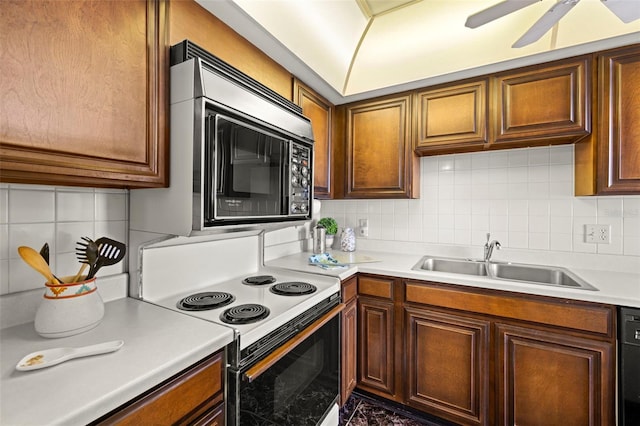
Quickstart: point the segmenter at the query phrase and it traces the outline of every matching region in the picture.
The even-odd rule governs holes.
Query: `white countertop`
[[[343,280],[358,272],[384,275],[462,285],[471,287],[492,289],[594,302],[633,307],[640,307],[640,269],[637,273],[567,268],[590,284],[596,287],[598,291],[560,287],[494,279],[467,275],[425,271],[417,271],[411,270],[425,254],[437,255],[436,253],[412,254],[401,254],[356,250],[354,261],[375,259],[379,261],[362,263],[351,263],[348,268],[326,270],[314,265],[309,265],[308,260],[312,253],[303,252],[267,261],[266,266],[278,267],[335,276]],[[345,255],[340,251],[331,251],[338,256]]]
[[[233,336],[231,329],[182,314],[131,298],[122,298],[105,304],[105,317],[95,329],[73,336],[56,339],[47,339],[37,335],[32,322],[0,330],[0,359],[1,371],[0,394],[0,425],[41,425],[48,424],[83,425],[107,413],[232,342]],[[21,358],[31,352],[54,347],[91,345],[112,340],[124,340],[124,346],[117,352],[72,360],[49,368],[23,372],[14,369]]]

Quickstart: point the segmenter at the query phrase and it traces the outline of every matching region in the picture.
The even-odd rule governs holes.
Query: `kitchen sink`
[[[557,267],[502,263],[489,263],[488,267],[490,271],[490,275],[495,278],[529,282],[555,286],[579,288],[591,290],[598,290],[565,268]]]
[[[486,264],[481,261],[468,260],[462,259],[440,258],[426,256],[412,269],[417,270],[425,270],[429,271],[453,273],[480,276],[487,276]]]
[[[561,267],[497,262],[468,259],[461,259],[429,256],[425,256],[411,269],[418,271],[427,271],[449,273],[486,277],[501,280],[516,281],[544,285],[572,288],[597,291],[598,290],[567,269]]]

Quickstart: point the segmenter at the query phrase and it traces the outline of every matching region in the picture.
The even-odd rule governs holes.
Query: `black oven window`
[[[338,338],[339,317],[335,317],[315,333],[251,383],[243,381],[240,387],[240,420],[238,424],[244,426],[271,425],[284,425],[309,426],[316,425],[335,402],[339,391]]]
[[[285,201],[281,196],[287,156],[286,140],[218,115],[216,119],[216,202],[217,217],[268,216],[282,214]]]

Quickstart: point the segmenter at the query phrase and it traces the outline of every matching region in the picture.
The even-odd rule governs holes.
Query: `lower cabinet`
[[[360,296],[359,304],[359,331],[358,335],[359,347],[359,385],[374,393],[391,397],[395,394],[394,379],[395,368],[394,361],[394,334],[393,322],[394,318],[393,303]]]
[[[614,425],[613,410],[614,404],[613,373],[614,349],[611,343],[564,335],[559,333],[532,329],[504,324],[497,324],[498,396],[500,418],[495,424],[512,425],[542,424],[571,425]]]
[[[615,425],[615,376],[616,310],[612,305],[467,287],[440,283],[361,274],[359,278],[358,347],[359,351],[358,388],[452,422],[463,425]]]
[[[360,275],[358,279],[358,388],[397,402],[404,402],[403,396],[402,355],[402,345],[401,284],[398,279],[380,276]]]
[[[445,313],[427,309],[406,308],[407,380],[407,404],[415,408],[438,413],[440,417],[457,422],[477,425],[486,424],[488,419],[490,372],[488,355],[489,349],[490,321],[466,317],[455,313]]]
[[[347,400],[356,386],[357,382],[357,282],[357,277],[353,276],[342,283],[342,294],[343,302],[346,306],[342,313],[342,329],[341,352],[341,378],[340,401],[340,406],[344,405]]]
[[[153,389],[94,422],[93,425],[200,425],[221,426],[225,425],[224,399],[224,351],[220,351],[187,369]]]

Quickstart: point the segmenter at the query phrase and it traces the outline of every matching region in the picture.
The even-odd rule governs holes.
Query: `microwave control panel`
[[[311,148],[303,145],[292,142],[290,153],[290,185],[289,202],[290,214],[297,215],[306,215],[309,213],[310,203],[311,173]]]

